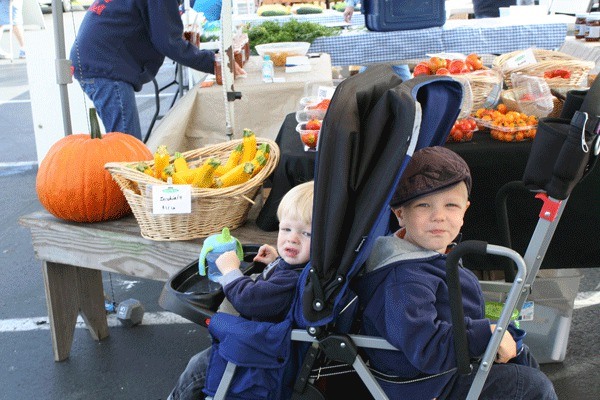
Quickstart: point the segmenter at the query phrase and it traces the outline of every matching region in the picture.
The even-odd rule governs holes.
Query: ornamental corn
[[[247,181],[251,178],[254,169],[254,165],[250,162],[245,162],[247,163],[240,164],[229,171],[222,176],[215,178],[215,186],[218,188],[231,186],[241,184]]]
[[[214,176],[220,176],[232,169],[239,164],[242,157],[243,151],[243,144],[241,143],[233,149],[230,154],[225,164],[218,167],[215,171]]]
[[[213,184],[213,175],[216,168],[220,165],[220,161],[215,158],[210,158],[205,161],[203,165],[195,169],[196,170],[194,176],[192,183],[193,186],[199,188],[210,188]]]
[[[255,157],[257,149],[257,141],[254,132],[247,128],[243,130],[243,152],[242,157],[240,163],[244,163],[249,162]]]
[[[174,162],[173,162],[175,169],[176,172],[181,172],[190,170],[186,160],[180,152],[176,152],[175,155]]]
[[[169,165],[170,156],[167,149],[168,148],[164,145],[159,146],[154,154],[154,176],[159,179],[162,179],[163,170]]]

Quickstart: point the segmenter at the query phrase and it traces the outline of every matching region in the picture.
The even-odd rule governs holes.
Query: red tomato
[[[530,93],[526,93],[521,96],[520,101],[533,101],[534,99],[533,95]]]
[[[467,131],[471,130],[471,126],[470,122],[467,119],[463,119],[458,122],[459,126],[462,131]]]
[[[318,109],[325,109],[325,110],[329,107],[331,99],[324,99],[320,102],[319,102],[315,108]]]
[[[306,124],[305,129],[308,130],[319,130],[321,127],[321,121],[320,121],[317,119],[310,119]]]
[[[483,69],[483,62],[481,58],[475,53],[472,53],[467,56],[465,61],[467,65],[472,69],[470,70],[478,70]]]
[[[563,69],[558,69],[554,71],[554,75],[565,79],[569,79],[571,76],[571,72],[567,70]]]
[[[466,66],[465,62],[461,60],[456,59],[451,61],[449,68],[448,68],[451,74],[459,74],[463,73],[463,70]]]
[[[318,139],[318,131],[308,131],[301,135],[302,142],[307,146],[312,148],[316,147],[316,146]]]
[[[446,60],[439,57],[431,57],[429,61],[428,60],[428,65],[432,73],[434,73],[440,68],[446,68]]]
[[[432,73],[431,69],[429,67],[426,63],[422,62],[415,66],[413,73],[414,76],[423,75],[431,75]]]

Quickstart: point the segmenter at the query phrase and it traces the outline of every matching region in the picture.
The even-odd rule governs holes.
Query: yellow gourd
[[[189,167],[186,160],[180,152],[176,152],[173,164],[175,168],[175,172],[179,172],[188,171]]]
[[[253,166],[253,171],[252,176],[254,176],[266,165],[267,161],[266,157],[261,153],[257,153],[256,157],[251,161],[251,162]]]
[[[250,162],[245,162],[247,163],[240,164],[222,176],[215,178],[215,186],[218,188],[231,186],[241,184],[247,181],[251,178],[254,169],[254,165]]]
[[[169,165],[170,156],[166,146],[164,145],[159,146],[154,154],[154,176],[159,179],[162,179],[163,174],[163,170]]]
[[[270,147],[268,143],[263,143],[258,147],[256,156],[255,157],[261,154],[265,157],[266,160],[268,160],[270,155]]]
[[[168,166],[164,168],[161,174],[161,179],[166,182],[167,182],[169,177],[172,177],[175,172],[175,169],[173,165],[168,165]]]
[[[242,164],[250,161],[255,157],[257,150],[257,141],[254,132],[247,128],[243,130],[243,152],[242,157],[240,163]]]
[[[213,186],[213,175],[216,168],[220,165],[220,161],[215,158],[208,158],[202,166],[196,169],[192,183],[193,186],[199,188],[208,188]]]
[[[134,167],[136,170],[150,176],[154,176],[154,170],[145,162],[138,162]]]
[[[194,176],[194,170],[192,169],[187,169],[189,170],[175,172],[172,176],[174,185],[175,184],[192,184]]]
[[[220,165],[215,171],[214,176],[221,176],[239,164],[241,160],[243,152],[243,144],[241,143],[233,149],[229,155],[228,159],[224,165]]]

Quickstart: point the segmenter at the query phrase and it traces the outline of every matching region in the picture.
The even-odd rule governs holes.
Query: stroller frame
[[[462,374],[471,374],[471,369],[464,323],[458,268],[460,258],[467,253],[488,254],[506,257],[514,262],[517,270],[513,282],[482,281],[481,286],[484,291],[506,293],[506,300],[499,319],[482,359],[467,398],[473,400],[478,398],[492,366],[503,335],[509,324],[514,309],[520,310],[529,294],[568,199],[568,195],[562,200],[551,198],[544,191],[536,188],[537,195],[543,202],[537,225],[523,257],[509,247],[489,244],[479,241],[466,241],[457,245],[449,254],[447,260],[447,277],[451,306],[455,352],[457,356],[458,372]],[[299,370],[292,399],[325,399],[311,384],[310,372],[319,352],[323,352],[328,359],[351,365],[374,398],[383,400],[388,398],[370,369],[359,353],[358,348],[398,350],[383,338],[340,332],[329,331],[333,320],[342,313],[347,304],[336,304],[342,301],[338,294],[345,289],[332,289],[332,281],[322,281],[327,276],[321,275],[310,266],[304,271],[299,284],[299,292],[302,311],[306,313],[307,305],[312,306],[317,315],[299,320],[299,329],[291,329],[291,341],[310,343],[310,347]],[[415,96],[415,123],[404,152],[410,157],[415,149],[423,147],[416,129],[422,128],[419,102]],[[237,368],[234,362],[229,361],[213,399],[225,399]],[[365,237],[351,250],[356,253],[369,251],[369,237]],[[442,144],[450,129],[451,123],[449,127],[435,126],[435,130],[442,131],[441,138],[426,145],[430,146]],[[405,159],[383,203],[387,204],[407,162]],[[302,296],[307,287],[318,297],[317,301],[307,302]],[[436,80],[457,82],[445,77],[415,79],[418,85]],[[321,318],[323,307],[329,307],[333,316],[329,319]],[[382,225],[385,207],[373,221],[375,225]],[[596,132],[594,152],[597,157],[600,138]],[[310,288],[306,283],[312,279],[321,286],[317,288]],[[370,232],[371,236],[382,233],[375,226]],[[392,79],[388,84],[392,88],[400,84]],[[327,127],[328,117],[333,120],[329,112],[322,126]],[[337,278],[338,286],[346,283]],[[311,248],[311,260],[316,255]],[[320,151],[325,150],[327,146],[320,146]],[[322,132],[321,140],[328,136]],[[317,175],[314,183],[317,190]],[[357,269],[349,272],[356,275]]]

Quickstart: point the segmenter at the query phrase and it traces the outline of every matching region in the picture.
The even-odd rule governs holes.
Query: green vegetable
[[[324,11],[321,7],[313,5],[301,5],[303,6],[299,6],[296,10],[296,14],[300,15],[305,14],[314,14],[321,13]]]
[[[335,36],[340,34],[342,28],[327,27],[317,23],[309,22],[300,22],[296,19],[292,19],[282,24],[272,21],[267,21],[258,25],[250,26],[247,30],[251,49],[253,54],[257,54],[255,50],[256,45],[268,43],[289,42],[307,42],[312,43],[317,37],[328,36]]]
[[[338,2],[333,5],[332,8],[333,9],[339,12],[341,12],[345,11],[346,5],[346,4],[343,0],[342,2]],[[354,11],[360,11],[360,6],[355,6],[354,9]]]
[[[289,15],[290,13],[289,9],[281,4],[269,4],[267,5],[262,5],[256,10],[257,15],[265,17],[272,16],[278,16]]]

